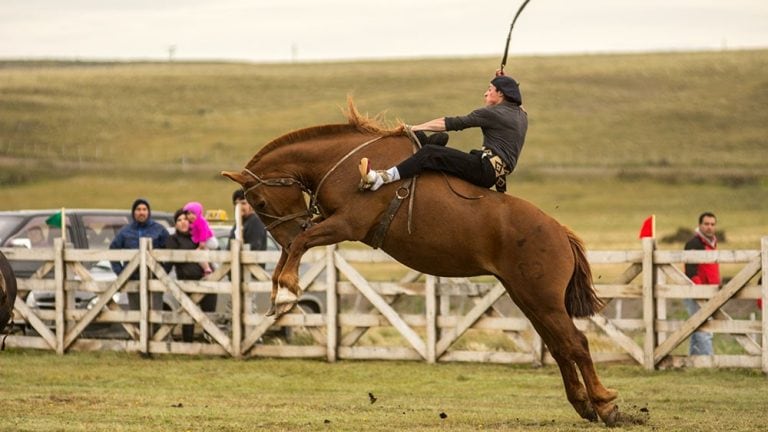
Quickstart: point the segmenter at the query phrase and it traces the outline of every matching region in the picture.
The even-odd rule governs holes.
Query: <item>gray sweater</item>
[[[514,170],[524,143],[528,124],[527,115],[519,106],[507,101],[502,103],[477,109],[465,116],[445,117],[446,131],[457,131],[472,127],[480,127],[484,136],[483,146],[489,149],[495,154],[500,156],[510,170]]]

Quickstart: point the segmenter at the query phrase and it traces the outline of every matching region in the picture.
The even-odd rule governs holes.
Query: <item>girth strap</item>
[[[371,238],[370,244],[374,249],[378,249],[382,246],[390,225],[393,220],[403,201],[411,195],[411,190],[415,185],[415,177],[405,181],[401,187],[397,189],[395,196],[391,201],[386,211],[381,218]],[[410,210],[409,212],[409,234],[410,232]]]

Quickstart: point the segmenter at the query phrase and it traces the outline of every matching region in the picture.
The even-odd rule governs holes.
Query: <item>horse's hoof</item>
[[[279,288],[277,294],[275,298],[274,305],[278,307],[285,304],[290,304],[292,305],[298,302],[298,296],[286,288]]]
[[[600,416],[604,423],[609,427],[613,427],[618,425],[620,419],[620,415],[619,411],[618,406],[612,404],[612,408],[610,408],[605,412],[601,411]]]
[[[588,420],[590,422],[597,422],[599,419],[597,412],[593,409],[591,405],[587,406],[589,407],[585,407],[583,411],[579,412],[580,416],[584,419]]]

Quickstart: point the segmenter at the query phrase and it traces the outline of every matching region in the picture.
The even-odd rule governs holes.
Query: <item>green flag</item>
[[[47,225],[54,227],[61,228],[62,224],[62,212],[60,211],[48,217],[45,221]]]
[[[61,229],[61,237],[66,243],[66,230],[65,226],[66,220],[64,214],[65,208],[62,207],[61,211],[52,215],[45,220],[47,225]]]

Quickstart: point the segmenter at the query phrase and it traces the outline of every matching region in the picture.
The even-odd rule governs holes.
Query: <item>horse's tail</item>
[[[591,316],[603,308],[605,304],[597,295],[593,287],[591,269],[585,253],[583,242],[575,233],[568,228],[564,226],[575,260],[574,270],[565,293],[565,304],[567,312],[570,317],[577,317],[579,318]]]

